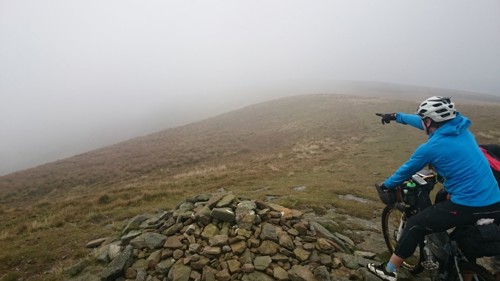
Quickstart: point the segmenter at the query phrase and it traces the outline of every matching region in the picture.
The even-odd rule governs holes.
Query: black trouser
[[[395,251],[396,255],[404,259],[410,257],[414,252],[420,241],[423,241],[425,235],[432,233],[445,231],[453,227],[460,225],[473,225],[478,219],[485,218],[492,218],[496,220],[500,220],[500,203],[498,203],[483,207],[471,207],[455,204],[448,200],[431,206],[423,210],[419,213],[409,218]]]

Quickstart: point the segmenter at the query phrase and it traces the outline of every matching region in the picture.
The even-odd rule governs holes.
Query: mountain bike
[[[405,261],[402,266],[414,275],[421,273],[424,269],[428,271],[432,280],[448,281],[465,280],[488,281],[495,281],[495,277],[483,267],[477,264],[474,258],[467,258],[458,245],[457,241],[447,232],[427,234],[422,242],[421,240],[413,256]],[[435,173],[429,169],[424,169],[413,176],[395,189],[385,193],[381,199],[386,205],[382,213],[382,230],[385,242],[391,254],[395,251],[397,242],[400,237],[408,219],[426,208],[432,205],[430,194],[437,182]],[[376,184],[379,195],[381,191]],[[461,231],[458,227],[453,231]]]

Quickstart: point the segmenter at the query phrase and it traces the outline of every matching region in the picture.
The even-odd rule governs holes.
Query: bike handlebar
[[[411,178],[394,188],[388,189],[382,189],[382,185],[376,184],[375,183],[375,187],[378,193],[380,199],[384,204],[389,205],[394,204],[400,202],[404,202],[409,205],[416,206],[417,204],[417,190],[424,188],[428,193],[433,189],[436,182],[436,178],[435,174],[429,171],[415,173]]]

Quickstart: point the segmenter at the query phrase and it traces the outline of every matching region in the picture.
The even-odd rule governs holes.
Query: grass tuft
[[[111,202],[111,199],[109,195],[105,194],[106,195],[103,195],[98,198],[97,203],[101,205],[108,204]]]

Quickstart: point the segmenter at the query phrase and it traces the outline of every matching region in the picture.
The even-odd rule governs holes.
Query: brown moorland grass
[[[293,97],[254,105],[188,125],[167,130],[31,169],[0,177],[0,276],[7,278],[23,276],[25,280],[61,280],[61,270],[89,254],[84,244],[95,238],[119,235],[126,220],[137,214],[175,207],[183,198],[204,192],[213,192],[223,187],[240,196],[256,199],[276,198],[275,202],[292,208],[313,210],[318,213],[333,208],[341,212],[364,218],[370,218],[379,214],[382,206],[373,190],[372,184],[382,180],[396,169],[426,137],[423,133],[406,126],[391,124],[382,126],[374,112],[415,111],[416,102],[324,94]],[[500,143],[500,104],[458,104],[460,111],[473,120],[472,130],[480,143]],[[348,194],[367,199],[369,204],[343,200],[339,196]],[[305,187],[296,192],[295,187]]]

